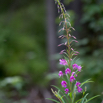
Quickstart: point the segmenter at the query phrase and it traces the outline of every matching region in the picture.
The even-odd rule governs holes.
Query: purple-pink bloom
[[[71,72],[71,71],[68,67],[65,71],[65,74],[70,74]]]
[[[70,76],[70,82],[73,82],[75,80],[74,76]]]
[[[77,77],[77,74],[74,72],[72,72],[71,76],[75,76]],[[74,75],[74,74],[75,74],[76,75]]]
[[[78,53],[80,52],[76,51],[77,54],[80,54]]]
[[[66,95],[69,91],[69,89],[67,87],[65,90]]]
[[[73,76],[75,73],[76,72],[72,72],[71,76]]]
[[[80,72],[82,67],[80,66],[78,66],[78,71]]]
[[[65,59],[61,59],[59,60],[61,65],[67,65],[67,61]]]
[[[76,84],[77,88],[81,83],[79,82],[77,82]]]
[[[62,87],[67,87],[67,82],[66,81],[62,81],[61,83]]]
[[[64,51],[66,50],[62,50],[59,54],[61,54],[66,53]]]
[[[78,65],[76,64],[74,64],[72,65],[74,70],[78,68]]]
[[[70,49],[73,51],[73,48]]]
[[[79,73],[80,72],[82,67],[77,65],[78,64],[74,64],[72,65],[74,70],[77,69],[78,69]]]
[[[63,72],[61,71],[59,71],[59,75],[58,73],[59,77],[63,76]]]
[[[82,88],[78,86],[77,89],[78,92],[81,92],[82,90]]]
[[[71,36],[75,39],[77,38],[75,36]]]

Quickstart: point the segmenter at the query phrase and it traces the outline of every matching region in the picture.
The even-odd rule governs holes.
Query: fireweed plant
[[[65,69],[65,72],[61,71],[59,71],[58,75],[61,79],[62,77],[61,85],[63,89],[61,89],[58,87],[53,85],[53,87],[54,87],[59,91],[53,91],[53,89],[51,89],[53,93],[58,99],[60,101],[58,101],[54,99],[48,98],[48,99],[53,101],[57,103],[86,103],[98,96],[100,95],[95,96],[91,98],[87,99],[87,95],[90,94],[85,92],[87,91],[82,89],[84,88],[82,88],[85,83],[92,82],[91,80],[90,82],[90,79],[87,80],[82,83],[76,79],[78,75],[82,70],[82,66],[75,63],[75,58],[79,53],[79,52],[72,48],[72,43],[74,42],[78,43],[78,40],[77,42],[76,37],[70,34],[71,29],[73,29],[74,31],[74,29],[71,25],[69,21],[69,16],[65,9],[64,5],[58,0],[55,0],[55,2],[57,5],[58,11],[60,14],[59,19],[60,17],[61,21],[59,25],[60,25],[64,26],[59,30],[59,32],[63,31],[64,33],[64,35],[60,35],[59,38],[64,39],[62,38],[66,38],[67,41],[64,43],[57,45],[59,46],[64,45],[66,46],[66,50],[62,50],[60,53],[60,54],[64,54],[64,58],[63,58],[59,60],[61,66],[62,65],[63,65]],[[76,96],[78,93],[82,93],[82,97],[78,100],[75,100]]]

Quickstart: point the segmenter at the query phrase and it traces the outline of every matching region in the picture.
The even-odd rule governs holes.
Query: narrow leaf
[[[78,100],[74,103],[79,103],[77,102],[81,101],[81,103],[84,103],[82,102],[83,100],[85,98],[86,98],[86,97],[89,93],[88,93],[85,95],[86,96],[82,98]]]
[[[78,100],[75,102],[76,103],[82,100],[82,98]]]
[[[61,103],[55,100],[50,98],[45,98],[52,101],[53,101],[57,103]]]
[[[89,93],[87,93],[82,99],[81,103],[85,103],[83,102],[85,101],[87,96]]]
[[[66,98],[68,102],[70,101],[66,94],[58,87],[54,85],[51,85],[54,87],[59,90],[60,90],[60,91]]]
[[[89,99],[84,103],[86,103],[95,98],[101,95],[97,95]]]
[[[92,82],[94,81],[90,81],[90,79],[86,80],[85,82],[81,83],[81,87],[82,86],[87,83]]]

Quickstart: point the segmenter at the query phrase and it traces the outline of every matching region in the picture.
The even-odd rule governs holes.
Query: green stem
[[[67,45],[68,50],[67,51],[69,60],[69,64],[68,65],[70,69],[71,67],[71,56],[72,58],[71,54],[72,56],[71,52],[70,43],[69,39],[70,39],[69,35],[69,31],[67,30],[71,29],[67,27],[67,23],[65,13],[63,8],[59,0],[57,0],[58,4],[60,7],[62,15],[63,15],[65,26],[64,30],[66,31]],[[74,99],[72,98],[73,96],[72,83],[70,81],[70,89],[69,87],[71,94],[72,92],[71,97],[71,103],[74,103]]]

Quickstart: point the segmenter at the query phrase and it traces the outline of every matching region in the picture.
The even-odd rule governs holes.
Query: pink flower
[[[78,64],[74,64],[72,65],[74,70],[78,69],[79,73],[80,72],[82,67],[77,65]]]
[[[73,48],[70,49],[73,51]]]
[[[73,82],[75,80],[74,76],[70,76],[70,82]]]
[[[59,75],[58,73],[59,77],[63,76],[63,72],[61,71],[59,71]]]
[[[67,82],[66,81],[62,81],[61,83],[62,87],[67,87]]]
[[[65,90],[66,95],[69,91],[69,89],[67,87]]]
[[[75,39],[77,38],[75,36],[71,36]]]
[[[78,86],[77,89],[78,92],[81,92],[82,90],[82,88]]]
[[[67,61],[65,59],[61,59],[59,60],[61,65],[67,65]]]
[[[79,82],[77,82],[76,84],[77,88],[81,83]]]
[[[76,70],[78,67],[78,65],[76,64],[74,64],[72,65],[74,70]]]
[[[80,54],[78,53],[80,52],[76,51],[77,54]]]
[[[71,37],[70,33],[69,36]]]
[[[72,72],[71,76],[73,76],[77,77],[77,74],[74,72]],[[74,76],[74,74],[75,74],[75,75]]]
[[[65,71],[65,74],[70,74],[71,72],[71,71],[68,67]]]
[[[82,67],[80,66],[78,66],[78,71],[80,72]]]
[[[66,50],[62,50],[59,54],[61,54],[66,53],[64,51]]]
[[[71,76],[73,76],[75,73],[76,72],[72,72]]]

